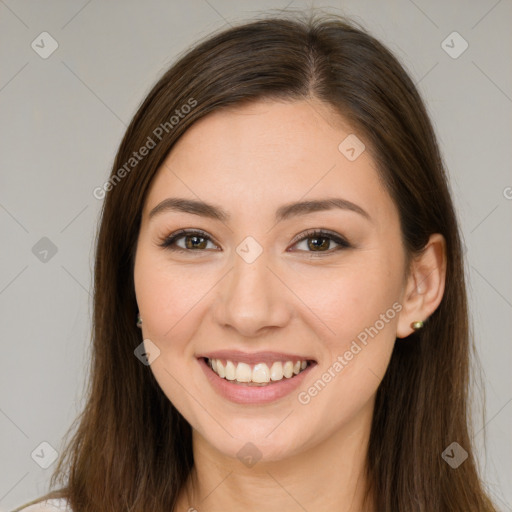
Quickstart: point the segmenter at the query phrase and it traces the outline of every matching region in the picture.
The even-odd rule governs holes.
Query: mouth
[[[272,352],[261,352],[257,354],[251,354],[235,351],[220,351],[218,352],[196,356],[201,367],[214,391],[222,397],[236,403],[250,405],[264,404],[276,401],[289,395],[303,383],[309,373],[317,363],[314,359],[300,355],[280,354]]]
[[[313,361],[304,359],[276,361],[271,363],[261,362],[254,364],[226,359],[204,357],[203,359],[208,367],[221,378],[231,382],[235,384],[247,386],[267,386],[281,381],[284,379],[291,379],[303,372],[305,369],[315,363]]]

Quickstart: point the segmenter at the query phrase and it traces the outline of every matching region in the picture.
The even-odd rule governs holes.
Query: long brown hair
[[[388,49],[353,22],[333,15],[316,14],[304,17],[276,16],[235,26],[207,38],[185,54],[161,77],[138,109],[121,143],[109,181],[101,189],[105,195],[96,251],[92,358],[86,404],[52,477],[51,487],[62,486],[45,497],[67,497],[74,512],[171,511],[193,465],[191,428],[160,389],[150,370],[133,355],[142,339],[135,323],[137,309],[133,278],[134,256],[144,202],[150,183],[175,142],[194,122],[215,110],[268,97],[288,101],[317,98],[325,102],[361,134],[399,211],[404,244],[409,255],[422,250],[431,233],[441,233],[446,240],[447,272],[444,299],[422,329],[405,340],[397,340],[387,372],[378,389],[367,457],[368,495],[378,511],[401,512],[495,512],[479,480],[469,432],[468,407],[470,344],[463,258],[457,222],[438,145],[422,99],[406,71]],[[454,441],[468,451],[468,458],[455,470],[440,455]],[[130,160],[143,145],[150,149],[141,160]]]

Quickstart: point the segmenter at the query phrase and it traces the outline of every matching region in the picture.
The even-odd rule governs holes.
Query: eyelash
[[[350,248],[352,247],[350,243],[340,236],[332,232],[324,230],[312,229],[314,230],[309,230],[302,234],[300,238],[294,241],[293,245],[312,238],[326,238],[332,240],[339,246],[325,251],[298,251],[301,252],[307,252],[311,253],[311,257],[315,257],[333,253],[340,250]],[[161,247],[171,251],[188,252],[202,252],[208,249],[185,249],[174,245],[177,240],[181,238],[186,238],[186,236],[198,236],[205,239],[207,242],[209,241],[213,242],[210,236],[200,230],[190,230],[182,229],[165,238],[159,245]]]

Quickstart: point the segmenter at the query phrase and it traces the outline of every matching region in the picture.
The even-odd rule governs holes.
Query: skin
[[[363,472],[376,391],[384,375],[397,337],[405,337],[413,332],[411,322],[428,318],[442,299],[445,275],[444,240],[440,234],[433,234],[426,248],[407,268],[397,208],[379,180],[377,170],[367,150],[351,162],[337,148],[353,130],[323,102],[311,99],[291,102],[263,101],[210,114],[197,122],[180,138],[153,180],[144,207],[134,270],[136,296],[142,319],[142,338],[151,340],[161,352],[150,366],[161,388],[193,428],[194,469],[176,510],[196,509],[200,511],[252,510],[286,511],[361,511],[365,481]],[[274,403],[256,406],[235,404],[220,396],[210,385],[196,359],[196,354],[222,348],[253,352],[266,350],[310,355],[317,363],[298,390]],[[299,403],[298,394],[313,385],[351,345],[365,328],[371,326],[396,303],[401,309],[377,333],[322,390],[306,404]],[[285,203],[339,196],[364,208],[371,220],[351,210],[333,209],[311,213],[275,223],[274,211]],[[223,207],[232,217],[224,222],[189,213],[168,211],[149,218],[149,211],[169,196],[199,199]],[[183,228],[204,230],[211,238],[202,250],[170,251],[157,245],[175,231]],[[339,244],[327,238],[325,252],[316,251],[307,240],[293,242],[309,229],[326,229],[345,237],[352,247],[335,250]],[[262,247],[263,253],[250,265],[236,253],[236,247],[249,235]],[[236,454],[248,441],[255,445],[263,457],[252,467],[244,466]],[[186,239],[176,241],[183,247]]]

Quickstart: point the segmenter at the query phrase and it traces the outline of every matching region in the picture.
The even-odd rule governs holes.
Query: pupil
[[[313,248],[313,250],[317,250],[323,248],[328,248],[329,244],[328,238],[324,237],[320,237],[322,238],[313,238],[309,239],[314,243],[310,244],[310,248]],[[320,240],[324,242],[319,244],[318,243],[319,239]]]
[[[195,244],[197,244],[198,240],[205,239],[202,237],[194,236],[191,236],[187,237],[187,248],[196,248],[199,246]],[[198,248],[202,248],[204,247],[200,247]]]

